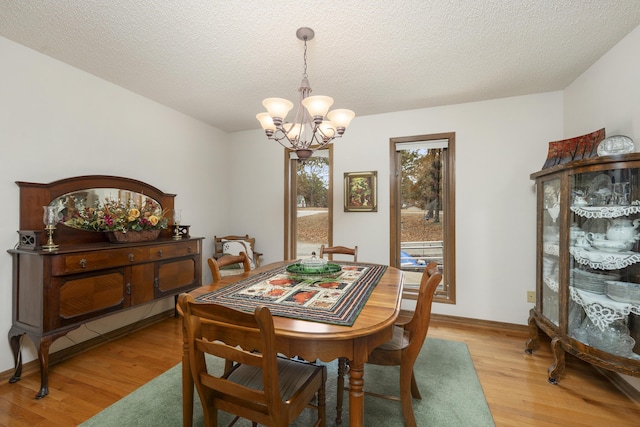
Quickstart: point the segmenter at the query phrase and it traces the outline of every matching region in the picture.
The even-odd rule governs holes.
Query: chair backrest
[[[242,312],[225,306],[212,303],[197,303],[191,295],[184,293],[179,296],[178,303],[183,311],[192,376],[202,401],[221,400],[216,406],[228,412],[252,419],[257,416],[269,417],[268,413],[283,413],[284,404],[280,392],[273,320],[268,308],[261,306],[256,307],[253,314]],[[263,390],[252,389],[227,379],[233,369],[218,376],[208,372],[205,359],[205,353],[244,365],[254,366],[262,371]],[[208,339],[203,337],[203,325],[206,325]]]
[[[252,268],[259,267],[260,265],[260,259],[261,253],[255,251],[255,238],[251,237],[248,234],[243,236],[237,235],[230,235],[222,237],[214,236],[214,253],[213,257],[217,259],[223,256],[225,253],[233,255],[237,255],[241,251],[247,252],[246,253],[253,265]],[[229,241],[234,242],[235,251],[229,252],[225,252],[224,247],[224,243]]]
[[[222,279],[221,268],[236,264],[241,264],[244,272],[249,272],[251,269],[249,259],[245,252],[240,252],[240,255],[226,255],[216,260],[215,258],[208,258],[208,264],[210,268],[212,276],[212,282],[215,283],[219,282]]]
[[[353,261],[357,263],[357,251],[358,247],[350,248],[343,246],[324,247],[326,245],[321,245],[319,257],[322,258],[324,257],[324,254],[340,254],[349,255],[353,256]]]
[[[407,350],[413,352],[417,355],[421,348],[426,338],[429,326],[432,304],[436,289],[442,280],[442,275],[439,271],[436,263],[432,262],[427,265],[422,275],[420,285],[419,292],[414,313],[412,318],[404,327],[409,334],[409,345]]]

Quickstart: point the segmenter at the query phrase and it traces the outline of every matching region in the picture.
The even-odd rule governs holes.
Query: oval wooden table
[[[376,347],[392,338],[393,325],[399,313],[404,276],[401,270],[388,266],[385,272],[373,290],[359,315],[352,326],[342,326],[275,316],[274,323],[277,339],[277,351],[289,357],[298,356],[306,360],[320,360],[328,362],[344,356],[350,361],[349,378],[349,386],[350,426],[355,427],[363,426],[364,410],[364,365],[371,351]],[[183,413],[183,426],[192,426],[194,387],[190,371],[188,348],[185,342],[183,352],[182,371]],[[194,298],[256,274],[293,262],[283,261],[270,264],[240,275],[223,277],[220,282],[198,288],[190,292]]]

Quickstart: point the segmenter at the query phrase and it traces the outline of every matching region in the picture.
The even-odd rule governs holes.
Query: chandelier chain
[[[303,55],[304,62],[303,78],[308,78],[307,71],[307,39],[305,36],[304,41],[304,57]]]

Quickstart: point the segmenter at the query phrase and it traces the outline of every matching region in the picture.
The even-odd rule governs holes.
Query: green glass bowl
[[[336,274],[341,272],[342,268],[341,266],[336,264],[330,263],[325,264],[321,266],[308,266],[298,263],[294,263],[287,266],[286,271],[291,274],[298,275],[316,275],[320,276]]]

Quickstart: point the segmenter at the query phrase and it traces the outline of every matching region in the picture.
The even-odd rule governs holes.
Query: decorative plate
[[[606,138],[600,142],[597,148],[597,154],[600,156],[621,154],[630,153],[634,151],[634,144],[632,139],[626,136],[622,135],[615,135]]]

